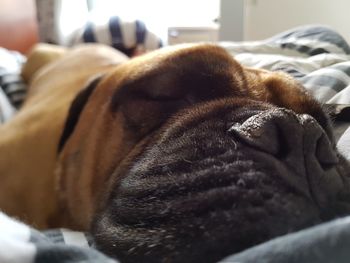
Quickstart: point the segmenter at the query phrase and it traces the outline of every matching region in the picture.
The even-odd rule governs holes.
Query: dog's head
[[[296,81],[284,74],[244,68],[222,49],[211,44],[165,49],[132,60],[119,66],[112,72],[97,79],[78,95],[72,105],[60,145],[59,181],[63,200],[71,217],[77,225],[84,226],[89,225],[100,249],[125,261],[187,261],[210,262],[276,236],[318,223],[342,212],[339,205],[344,191],[344,168],[346,164],[336,151],[328,118],[319,105]]]

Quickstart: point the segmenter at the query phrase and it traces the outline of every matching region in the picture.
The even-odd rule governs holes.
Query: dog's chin
[[[232,109],[218,107],[214,110],[192,119],[190,114],[182,116],[181,120],[175,120],[157,136],[156,142],[142,153],[125,176],[115,187],[107,202],[106,208],[94,221],[92,229],[97,245],[101,250],[126,262],[214,262],[226,256],[280,235],[307,227],[332,217],[331,213],[335,192],[341,188],[340,182],[323,181],[325,176],[339,177],[339,161],[332,144],[319,125],[310,117],[297,115],[287,110],[275,108],[269,105],[258,104],[253,107],[243,108],[232,107]]]

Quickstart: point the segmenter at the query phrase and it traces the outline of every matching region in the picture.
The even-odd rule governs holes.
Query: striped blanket
[[[263,41],[254,42],[228,43],[221,44],[239,61],[244,65],[251,67],[262,68],[274,71],[283,71],[290,74],[297,79],[319,100],[324,103],[329,103],[346,104],[350,103],[350,48],[347,42],[337,33],[330,28],[317,26],[312,26],[293,29]]]
[[[15,112],[17,107],[19,107],[24,99],[26,92],[26,88],[19,74],[22,64],[25,60],[24,56],[16,52],[10,51],[0,47],[0,124],[8,120],[13,116]]]
[[[275,71],[281,70],[290,74],[300,81],[313,95],[323,103],[340,104],[350,104],[350,47],[340,35],[329,28],[314,26],[294,29],[263,41],[253,42],[221,43],[238,61],[247,66],[266,69]],[[25,263],[54,262],[117,262],[100,253],[93,248],[93,244],[85,234],[66,230],[52,230],[42,233],[32,229],[25,225],[0,213],[0,263],[17,262]],[[263,244],[250,252],[229,258],[228,262],[236,261],[245,262],[244,258],[249,262],[278,262],[266,260],[247,260],[254,255],[262,255],[266,258],[277,255],[284,255],[282,262],[310,262],[310,255],[303,247],[295,246],[298,251],[291,251],[290,241],[299,244],[299,240],[305,240],[309,237],[317,237],[318,230],[311,229],[291,237],[287,235],[264,246]],[[314,239],[307,244],[317,247],[321,239],[324,249],[317,251],[317,262],[329,262],[330,258],[337,255],[338,246],[333,244],[342,244],[342,240],[350,240],[350,232],[340,231],[344,235],[340,238],[331,236],[333,232],[320,231],[325,235],[329,235],[329,238]],[[339,139],[338,146],[345,156],[350,160],[350,132],[348,123],[343,121],[335,123],[336,132]],[[2,112],[1,108],[10,106],[11,97],[5,97],[6,91],[0,88],[0,124]],[[350,250],[346,249],[341,251],[346,259],[350,259]],[[288,245],[276,248],[275,243]],[[299,251],[300,257],[295,261],[295,256]],[[1,95],[7,100],[4,104],[1,99]],[[344,225],[348,228],[349,217]],[[346,261],[331,261],[335,262],[348,262]]]

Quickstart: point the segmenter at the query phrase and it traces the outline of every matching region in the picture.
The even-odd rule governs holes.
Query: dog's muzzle
[[[306,114],[296,114],[289,110],[281,108],[268,110],[252,116],[242,123],[235,123],[229,130],[237,139],[260,152],[264,152],[278,159],[281,163],[271,162],[276,164],[276,169],[280,171],[280,175],[285,180],[304,194],[312,198],[318,206],[321,207],[330,202],[326,193],[332,192],[336,189],[340,189],[343,185],[343,181],[339,173],[344,174],[343,164],[340,164],[341,158],[336,151],[334,142],[327,135],[323,129],[314,118]]]
[[[350,212],[347,199],[350,195],[349,172],[348,164],[336,151],[333,141],[316,121],[308,115],[298,115],[291,111],[266,105],[252,103],[241,106],[235,104],[220,106],[211,111],[197,109],[201,114],[189,120],[184,117],[160,133],[158,139],[144,151],[120,182],[115,186],[109,199],[107,209],[96,219],[93,228],[99,247],[108,253],[130,262],[142,260],[152,262],[156,258],[168,258],[170,262],[182,262],[185,257],[190,262],[214,262],[228,255],[242,250],[277,236],[304,228]],[[112,242],[115,247],[108,246]]]

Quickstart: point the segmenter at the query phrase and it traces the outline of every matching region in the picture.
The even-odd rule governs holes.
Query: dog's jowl
[[[282,73],[247,68],[242,66],[220,46],[198,45],[169,47],[129,60],[112,50],[98,45],[83,47],[66,52],[53,63],[43,66],[33,77],[30,88],[35,90],[13,121],[1,127],[0,145],[15,154],[28,159],[16,166],[10,164],[5,152],[0,153],[0,177],[13,192],[1,188],[0,203],[3,209],[43,228],[61,226],[91,231],[98,248],[104,252],[125,262],[214,262],[224,257],[275,237],[307,227],[349,213],[346,203],[349,196],[349,166],[336,149],[330,121],[320,106],[297,81]],[[18,130],[28,123],[33,127],[24,133]],[[45,207],[40,201],[43,197],[50,201]],[[39,57],[46,54],[38,49]],[[40,176],[40,184],[33,179]],[[32,147],[37,142],[41,147]]]

